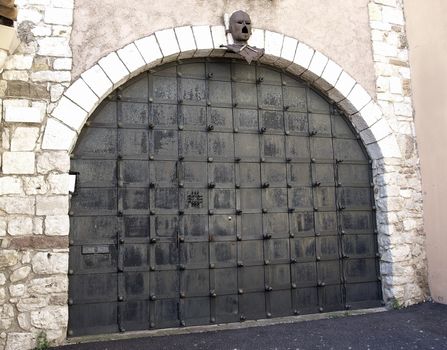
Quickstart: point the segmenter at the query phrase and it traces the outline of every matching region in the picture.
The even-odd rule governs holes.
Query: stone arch
[[[48,119],[43,137],[42,148],[46,150],[60,150],[71,151],[84,124],[96,107],[110,92],[141,72],[155,66],[175,60],[196,57],[219,57],[229,55],[219,46],[227,44],[228,40],[223,26],[185,26],[160,31],[131,43],[124,47],[102,58],[69,86]],[[266,50],[261,62],[283,69],[308,82],[332,100],[346,113],[365,145],[371,159],[376,160],[384,158],[400,158],[401,154],[395,138],[379,107],[363,87],[336,63],[324,55],[296,39],[266,30],[254,29],[250,44]]]
[[[71,152],[86,121],[100,103],[114,90],[133,77],[146,70],[159,65],[180,59],[210,57],[232,57],[220,46],[229,43],[224,26],[183,26],[159,31],[131,43],[126,46],[103,57],[69,86],[47,119],[41,149]],[[402,157],[395,137],[379,106],[361,85],[336,63],[321,53],[294,38],[289,37],[282,34],[261,29],[254,29],[249,43],[254,46],[265,49],[265,55],[261,58],[261,62],[282,69],[308,82],[340,107],[344,111],[362,140],[372,162],[383,162]],[[378,217],[387,218],[388,208],[393,203],[385,196],[376,199]],[[393,297],[393,282],[386,279],[382,281],[385,299]],[[381,241],[380,236],[388,233],[385,226],[379,226],[379,250],[383,254],[389,253],[389,248]],[[373,172],[375,184],[386,185],[384,181],[386,170]]]

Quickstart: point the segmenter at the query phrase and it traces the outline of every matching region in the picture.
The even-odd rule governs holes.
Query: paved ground
[[[206,350],[273,350],[342,349],[365,349],[396,350],[425,349],[447,350],[447,305],[426,303],[401,310],[396,310],[374,314],[287,324],[207,333],[144,338],[129,340],[72,345],[55,348],[61,350]]]

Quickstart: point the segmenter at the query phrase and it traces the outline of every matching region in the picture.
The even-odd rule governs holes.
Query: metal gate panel
[[[337,109],[303,83],[281,72],[259,65],[247,65],[240,62],[191,60],[173,63],[134,78],[115,91],[99,106],[81,134],[71,160],[71,171],[78,176],[70,210],[70,236],[69,335],[79,335],[239,321],[352,308],[376,306],[381,300],[373,194],[371,186],[371,165],[358,137]]]

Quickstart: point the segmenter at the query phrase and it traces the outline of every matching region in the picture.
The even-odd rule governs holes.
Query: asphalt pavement
[[[340,349],[401,350],[419,349],[424,350],[447,350],[447,305],[428,303],[413,306],[403,309],[364,315],[335,318],[286,324],[281,324],[243,329],[219,331],[191,334],[149,337],[141,338],[61,346],[53,349],[64,350],[238,350],[302,350],[313,349],[336,350]]]

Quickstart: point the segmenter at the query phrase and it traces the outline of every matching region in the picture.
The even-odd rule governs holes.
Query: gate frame
[[[294,38],[264,29],[253,29],[253,34],[249,41],[250,45],[265,49],[265,55],[260,59],[261,63],[282,69],[294,76],[308,82],[310,86],[324,95],[344,112],[362,141],[372,162],[375,197],[379,252],[381,256],[380,266],[384,301],[391,305],[395,299],[402,303],[409,303],[416,297],[412,295],[406,299],[395,287],[395,278],[399,277],[395,262],[397,253],[390,248],[388,236],[393,233],[391,227],[386,223],[393,222],[391,216],[395,214],[396,197],[389,196],[387,180],[395,173],[395,166],[401,162],[402,155],[395,136],[379,106],[363,87],[344,69],[325,55]],[[43,151],[66,151],[67,155],[71,153],[84,125],[99,104],[114,90],[143,71],[177,60],[212,57],[234,58],[239,57],[228,53],[221,46],[229,43],[224,26],[203,26],[184,26],[161,30],[131,43],[106,55],[72,82],[45,121],[41,147]]]

